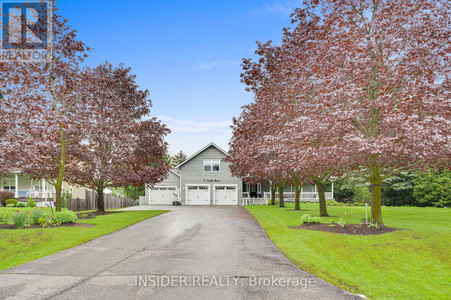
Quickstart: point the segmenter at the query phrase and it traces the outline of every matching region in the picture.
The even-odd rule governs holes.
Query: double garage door
[[[157,186],[150,190],[149,199],[149,204],[162,205],[172,205],[172,202],[177,200],[178,196],[177,191],[177,187],[165,187],[161,186],[159,187]]]
[[[210,200],[211,193],[210,192],[210,188],[213,187],[213,205],[238,205],[238,194],[237,185],[196,185],[187,185],[186,192],[187,190],[186,205],[210,205],[211,201]]]

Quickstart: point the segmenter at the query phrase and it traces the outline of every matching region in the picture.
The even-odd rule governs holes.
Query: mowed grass
[[[100,216],[93,219],[78,221],[80,223],[92,224],[96,226],[83,228],[79,227],[68,227],[25,229],[4,229],[0,230],[0,270],[4,270],[42,257],[50,255],[86,242],[99,237],[119,230],[139,222],[159,215],[168,211],[161,210],[159,211],[128,211]]]
[[[253,214],[275,245],[294,263],[302,269],[319,277],[335,285],[355,293],[363,294],[372,299],[451,299],[451,210],[435,208],[397,207],[383,207],[384,225],[407,230],[370,236],[355,236],[286,228],[299,225],[301,215],[307,213],[313,216],[318,216],[318,204],[301,204],[302,211],[286,211],[291,205],[285,209],[271,206],[248,206],[248,211]],[[365,207],[327,207],[331,218],[322,218],[322,222],[327,223],[334,219],[336,223],[345,212],[349,215],[349,223],[358,223],[365,214]]]

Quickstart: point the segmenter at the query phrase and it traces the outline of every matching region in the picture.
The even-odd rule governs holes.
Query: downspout
[[[182,200],[182,191],[183,193],[182,186],[182,173],[180,168],[179,175],[180,175],[179,180],[179,200],[181,205],[183,205]]]

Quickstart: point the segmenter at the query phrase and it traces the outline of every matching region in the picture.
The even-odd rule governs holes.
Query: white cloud
[[[179,119],[166,116],[158,116],[157,118],[163,121],[173,132],[188,133],[200,133],[229,129],[233,122],[229,121],[207,122],[203,122]]]
[[[261,8],[257,9],[251,11],[251,13],[258,14],[266,14],[279,15],[288,16],[292,13],[294,12],[295,8],[300,7],[302,3],[300,2],[302,1],[272,1],[271,3],[267,3],[262,6]]]
[[[194,68],[196,70],[206,70],[213,69],[218,67],[222,67],[234,65],[239,65],[240,63],[239,61],[229,60],[222,60],[220,61],[204,62],[200,62],[195,65]]]
[[[190,155],[194,153],[209,143],[214,142],[224,149],[228,149],[228,143],[230,140],[232,131],[230,127],[233,123],[230,121],[203,122],[181,119],[165,116],[158,116],[158,119],[162,120],[168,127],[172,131],[166,139],[169,144],[169,149],[171,153],[175,153],[181,150]]]

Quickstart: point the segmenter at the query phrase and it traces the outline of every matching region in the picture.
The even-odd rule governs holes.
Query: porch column
[[[17,199],[19,196],[19,191],[18,187],[19,189],[18,175],[19,174],[15,173],[15,198]]]
[[[44,201],[47,202],[47,196],[45,184],[45,180],[43,178],[42,180],[41,189],[43,197],[44,197]]]

